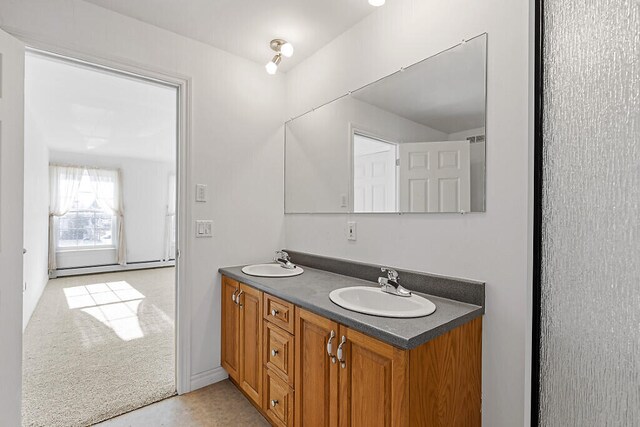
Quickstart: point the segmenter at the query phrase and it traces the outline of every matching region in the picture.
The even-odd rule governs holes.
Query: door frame
[[[544,0],[534,0],[535,5],[533,26],[534,34],[534,80],[533,84],[534,98],[533,124],[534,128],[533,169],[533,217],[532,302],[532,311],[531,360],[530,423],[532,427],[540,425],[540,367],[542,299],[542,264],[543,190],[543,152],[544,148],[543,127],[543,79],[544,10]]]
[[[399,214],[399,170],[397,166],[397,162],[399,158],[399,145],[400,141],[395,141],[390,136],[380,135],[380,133],[354,122],[349,122],[348,131],[348,151],[347,156],[349,175],[349,186],[347,195],[348,199],[347,208],[347,213],[351,214],[355,213],[360,214],[373,214],[386,213]],[[355,212],[354,189],[355,180],[354,159],[354,142],[355,134],[395,146],[396,168],[395,166],[396,184],[396,196],[395,200],[396,212]]]
[[[178,98],[176,169],[176,225],[176,241],[175,314],[175,385],[178,394],[188,393],[191,389],[191,292],[188,271],[190,249],[189,232],[191,213],[191,206],[188,189],[191,188],[191,178],[188,172],[191,161],[191,139],[192,81],[191,77],[158,67],[140,64],[121,58],[106,58],[101,55],[82,52],[58,46],[32,38],[8,28],[9,33],[23,42],[26,47],[25,52],[29,51],[114,72],[170,85],[177,88]]]

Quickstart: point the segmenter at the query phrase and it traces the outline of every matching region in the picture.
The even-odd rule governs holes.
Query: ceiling
[[[378,82],[353,93],[354,97],[384,110],[448,134],[485,127],[485,88],[486,36],[481,36],[469,41],[462,45],[441,53]]]
[[[159,161],[175,161],[176,148],[177,92],[175,88],[79,65],[35,54],[27,54],[25,62],[25,127],[30,138],[42,138],[50,150],[57,151],[143,159]]]
[[[270,40],[281,37],[292,43],[295,49],[293,57],[284,59],[279,70],[286,71],[315,52],[368,15],[377,9],[363,0],[134,0],[85,0],[85,1],[213,46],[259,63],[266,64],[273,55],[269,47]]]

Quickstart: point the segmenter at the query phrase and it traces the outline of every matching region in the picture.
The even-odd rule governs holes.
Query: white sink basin
[[[346,309],[362,313],[384,317],[405,318],[409,318],[426,316],[432,314],[436,309],[436,305],[429,300],[417,295],[412,295],[408,297],[402,297],[383,292],[380,288],[360,286],[337,289],[329,293],[329,298],[336,304]]]
[[[296,276],[301,274],[305,271],[303,269],[297,266],[293,269],[287,269],[276,263],[270,263],[268,264],[259,264],[246,266],[242,268],[242,272],[248,275],[254,276],[265,277],[287,277]]]

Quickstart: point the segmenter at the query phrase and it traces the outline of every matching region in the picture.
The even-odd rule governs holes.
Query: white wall
[[[29,113],[29,97],[26,93],[25,100],[25,113],[24,157],[25,161],[24,188],[24,229],[23,233],[24,247],[27,251],[23,258],[23,280],[24,284],[23,303],[23,331],[27,324],[32,314],[48,281],[48,236],[49,192],[49,151],[46,145],[45,140],[36,123],[31,120],[32,116]],[[28,90],[28,83],[24,90]],[[27,73],[26,79],[30,78]]]
[[[0,188],[0,275],[0,424],[10,426],[20,425],[21,399],[22,333],[21,326],[23,259],[22,249],[23,231],[23,187],[24,149],[22,142],[24,137],[23,115],[24,111],[23,81],[24,69],[24,44],[0,31],[0,51],[2,57],[0,86],[2,90],[0,101]]]
[[[483,424],[492,427],[527,425],[529,418],[525,405],[529,398],[525,383],[527,336],[527,297],[530,278],[528,253],[530,212],[529,111],[531,100],[529,96],[529,1],[457,0],[442,2],[419,0],[393,0],[287,73],[288,117],[293,116],[417,61],[483,32],[488,32],[487,191],[487,212],[461,216],[457,214],[409,215],[371,215],[323,214],[286,216],[286,246],[297,250],[486,281],[486,314],[484,318],[483,350]],[[358,221],[358,242],[348,242],[346,236],[346,220]]]
[[[123,182],[123,195],[126,242],[127,250],[127,262],[130,263],[161,260],[164,254],[165,216],[167,209],[167,202],[169,175],[175,173],[175,163],[132,158],[104,156],[88,154],[50,151],[51,163],[70,164],[82,166],[93,166],[112,169],[120,169]],[[57,254],[58,268],[64,268],[112,264],[117,262],[115,249],[89,251],[64,251]]]
[[[220,364],[220,289],[218,267],[269,260],[273,250],[283,246],[283,140],[282,123],[284,75],[269,76],[264,71],[264,64],[257,64],[211,47],[78,0],[5,0],[0,3],[0,27],[44,44],[93,56],[191,77],[191,144],[190,161],[186,171],[189,182],[208,184],[209,203],[194,203],[194,188],[186,195],[192,207],[190,223],[197,219],[214,219],[214,239],[194,239],[191,229],[187,239],[189,258],[184,262],[187,275],[186,285],[191,295],[191,376],[200,386],[213,379]]]

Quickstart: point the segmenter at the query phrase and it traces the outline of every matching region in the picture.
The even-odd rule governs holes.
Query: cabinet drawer
[[[264,294],[264,318],[292,334],[294,331],[294,305],[290,303],[267,294]]]
[[[294,337],[268,321],[264,321],[263,338],[264,336],[263,358],[266,368],[270,369],[280,376],[288,385],[293,387],[294,383]]]
[[[277,426],[288,427],[293,425],[294,395],[294,391],[271,370],[266,368],[264,376],[264,396],[263,407],[264,411],[272,422]]]

